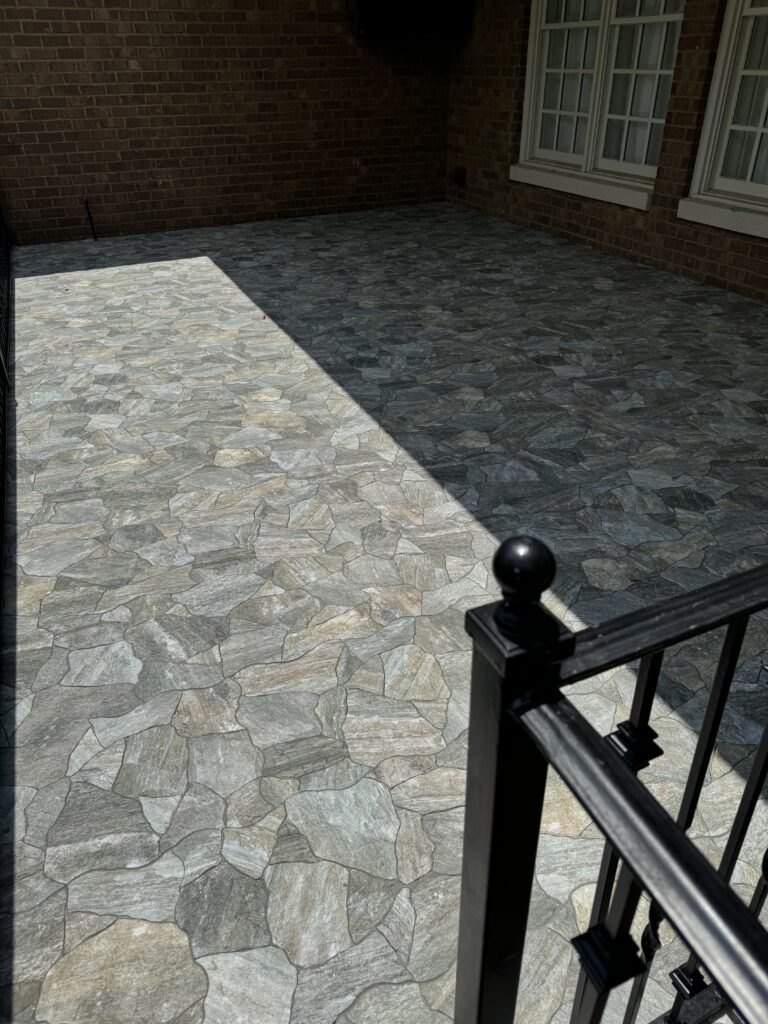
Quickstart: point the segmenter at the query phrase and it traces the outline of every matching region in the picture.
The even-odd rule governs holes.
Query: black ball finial
[[[556,572],[556,563],[552,551],[542,541],[530,536],[522,535],[508,539],[501,544],[493,560],[493,572],[501,588],[506,603],[517,605],[532,604],[537,603],[541,595],[553,582]]]

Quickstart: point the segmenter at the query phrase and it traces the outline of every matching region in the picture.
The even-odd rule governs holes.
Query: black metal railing
[[[10,361],[11,311],[11,254],[10,237],[1,211],[0,213],[0,595],[2,591],[5,542],[6,503],[8,468],[7,447]]]
[[[653,1024],[706,1024],[725,1013],[748,1024],[768,1023],[768,935],[757,918],[766,898],[768,857],[748,908],[728,886],[768,773],[768,726],[755,753],[718,870],[686,836],[696,811],[751,614],[768,607],[768,565],[574,634],[542,606],[540,596],[555,578],[555,560],[547,547],[530,536],[506,540],[496,555],[493,566],[505,600],[467,612],[467,629],[474,641],[470,710],[467,794],[455,1022],[459,1024],[512,1024],[515,1014],[548,767],[552,766],[600,828],[605,844],[588,930],[573,940],[581,965],[570,1017],[571,1024],[599,1024],[610,992],[631,979],[623,1024],[635,1024],[659,940],[660,923],[666,920],[690,952],[687,962],[673,972],[674,1005]],[[637,773],[663,752],[649,723],[666,649],[722,626],[727,628],[680,808],[675,821],[638,780]],[[608,737],[601,737],[565,696],[569,685],[641,658],[630,718]],[[652,902],[639,950],[630,933],[643,892]]]

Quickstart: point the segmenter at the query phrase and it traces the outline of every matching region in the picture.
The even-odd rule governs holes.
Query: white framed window
[[[690,196],[679,204],[678,212],[680,217],[768,238],[768,0],[731,0],[727,9],[692,183]]]
[[[520,161],[510,169],[510,178],[644,209],[648,207],[658,162],[673,75],[684,0],[534,0],[532,6]]]

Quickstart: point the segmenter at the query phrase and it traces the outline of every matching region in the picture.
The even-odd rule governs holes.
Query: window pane
[[[722,173],[723,177],[746,181],[748,175],[752,152],[756,135],[751,132],[732,130],[727,143]]]
[[[650,128],[650,132],[647,152],[645,161],[647,165],[654,166],[658,166],[663,133],[663,125],[657,124],[652,124]]]
[[[587,32],[586,48],[584,60],[584,67],[590,69],[595,68],[595,60],[598,32],[598,28],[589,28]]]
[[[566,0],[565,5],[565,21],[569,22],[581,20],[581,0]]]
[[[659,64],[661,55],[665,25],[659,22],[642,26],[642,38],[637,66],[642,69],[656,69]]]
[[[624,132],[624,121],[608,118],[603,154],[604,158],[614,160],[620,160],[622,148]]]
[[[562,68],[564,56],[566,31],[550,31],[548,44],[547,67],[555,69]]]
[[[581,85],[581,90],[578,109],[582,112],[588,112],[590,107],[592,84],[592,75],[583,75]]]
[[[752,177],[752,181],[757,184],[768,185],[768,134],[762,134],[758,148],[756,161]]]
[[[632,69],[634,65],[634,55],[636,32],[636,27],[625,25],[619,28],[618,42],[616,56],[616,69]]]
[[[557,110],[559,107],[561,80],[561,75],[554,73],[548,73],[545,77],[545,85],[544,90],[543,105],[545,109]]]
[[[653,116],[662,120],[666,118],[671,88],[672,78],[670,75],[663,75],[659,77]]]
[[[558,22],[562,20],[561,14],[562,8],[562,0],[548,0],[547,6],[546,17],[546,22]]]
[[[576,123],[576,130],[574,142],[574,154],[583,155],[585,147],[587,123],[587,118],[583,117],[578,117]]]
[[[563,76],[563,85],[561,101],[561,109],[567,111],[575,111],[577,107],[580,89],[580,75],[575,73],[568,73]]]
[[[649,118],[653,107],[656,81],[656,75],[636,75],[632,104],[630,112],[633,116]]]
[[[749,70],[763,70],[768,69],[768,16],[754,18],[745,67]]]
[[[540,148],[553,151],[554,147],[557,124],[557,115],[547,114],[542,115],[540,138]]]
[[[585,41],[585,29],[570,29],[568,32],[568,41],[567,45],[565,66],[569,68],[581,68],[583,64]]]
[[[734,115],[734,124],[744,125],[759,126],[763,117],[766,92],[768,88],[768,78],[761,76],[752,76],[744,75],[741,80]]]
[[[633,76],[625,74],[615,74],[613,78],[609,108],[610,114],[626,115],[628,108],[631,80]]]
[[[636,0],[618,0],[617,7],[617,12],[616,16],[619,18],[634,17],[637,11],[637,4]]]
[[[586,0],[584,11],[584,21],[592,21],[599,20],[601,11],[601,0]]]
[[[556,148],[559,152],[571,153],[573,146],[574,127],[575,118],[571,115],[562,115],[559,120]]]
[[[661,0],[641,0],[640,5],[640,16],[655,16],[661,14]]]
[[[626,144],[624,157],[625,161],[633,163],[644,163],[648,131],[648,126],[644,123],[631,122],[628,127]]]
[[[672,14],[681,13],[683,9],[683,0],[666,0],[665,7],[665,13]]]
[[[662,69],[670,71],[674,69],[679,31],[679,22],[671,22],[666,27],[666,35],[661,64]]]

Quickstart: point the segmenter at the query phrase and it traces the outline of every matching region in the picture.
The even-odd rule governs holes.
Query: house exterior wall
[[[484,212],[500,215],[522,225],[544,229],[648,263],[762,299],[768,298],[768,241],[678,219],[677,203],[689,193],[726,0],[687,0],[657,180],[650,209],[645,212],[509,180],[509,166],[518,160],[522,124],[530,3],[507,0],[478,0],[473,36],[454,68],[451,80],[448,133],[448,198]],[[455,169],[466,169],[466,186],[461,188],[453,178]]]
[[[422,59],[396,63],[363,49],[354,41],[344,0],[4,0],[0,7],[0,30],[5,60],[0,69],[0,196],[18,243],[81,237],[89,233],[83,198],[87,195],[99,233],[107,234],[214,224],[294,214],[311,214],[444,198],[447,85],[446,65]]]

